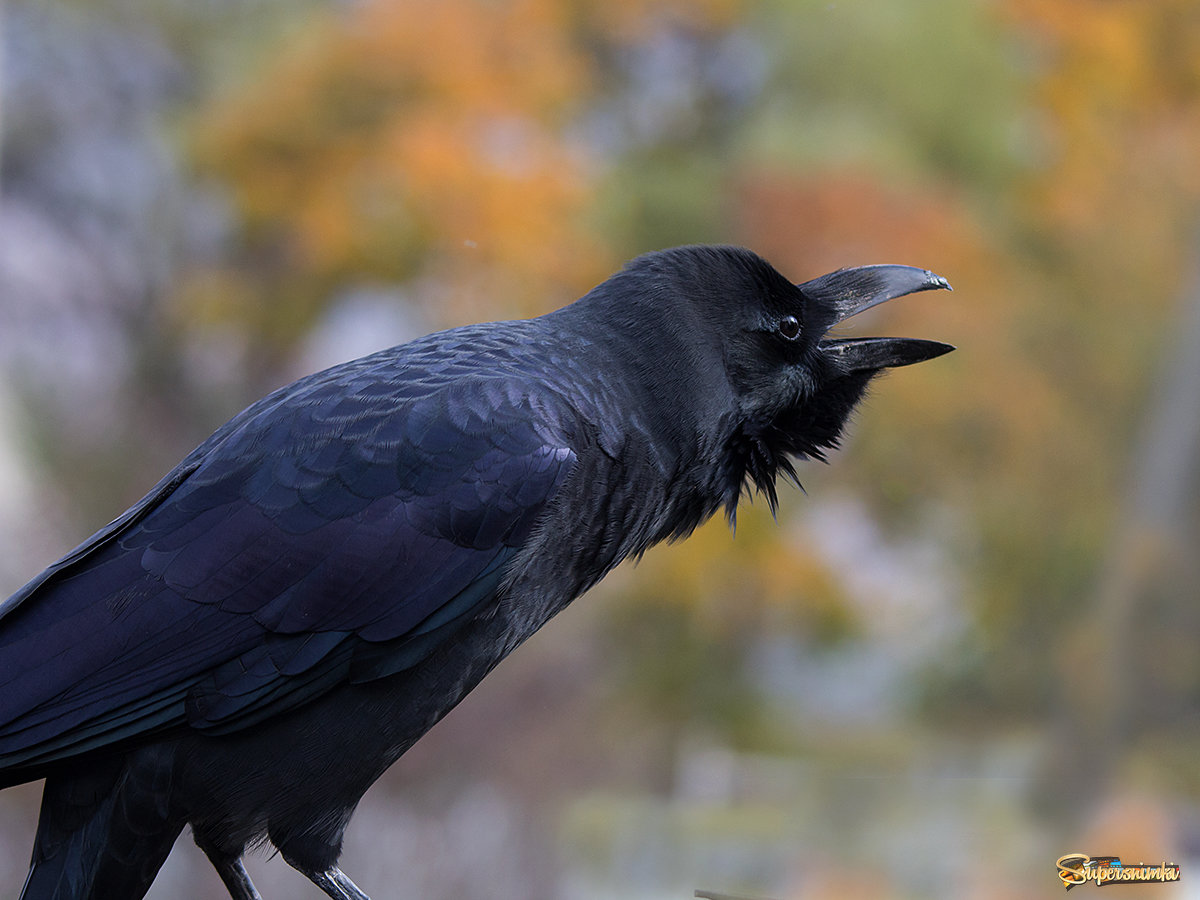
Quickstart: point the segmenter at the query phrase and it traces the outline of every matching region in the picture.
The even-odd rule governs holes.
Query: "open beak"
[[[827,328],[883,302],[925,290],[953,290],[947,280],[927,270],[900,265],[871,265],[839,270],[799,285],[800,291],[830,313]],[[934,341],[903,338],[868,337],[864,338],[826,339],[820,341],[819,348],[838,361],[839,367],[847,373],[851,372],[909,365],[934,358],[956,349],[951,345]]]

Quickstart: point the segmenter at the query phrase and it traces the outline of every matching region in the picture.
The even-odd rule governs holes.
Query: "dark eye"
[[[785,338],[789,340],[794,340],[800,334],[800,321],[794,316],[788,315],[783,317],[779,320],[777,328],[779,333]]]

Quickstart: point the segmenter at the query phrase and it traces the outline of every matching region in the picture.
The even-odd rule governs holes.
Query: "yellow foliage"
[[[1062,227],[1084,232],[1105,231],[1112,215],[1123,217],[1129,236],[1148,228],[1155,242],[1173,251],[1176,238],[1156,225],[1185,213],[1200,194],[1200,160],[1194,150],[1200,143],[1200,9],[1191,0],[1169,0],[1153,3],[1088,0],[1011,0],[1003,7],[1010,18],[1042,49],[1043,68],[1037,81],[1037,99],[1043,112],[1050,157],[1041,176],[1029,186],[1035,206]]]
[[[231,184],[252,251],[244,277],[260,284],[260,302],[314,310],[339,283],[352,279],[437,282],[435,318],[450,321],[494,315],[497,310],[529,315],[574,296],[603,277],[615,262],[587,221],[594,188],[594,163],[568,135],[568,126],[593,89],[593,67],[579,23],[605,6],[543,0],[490,3],[479,0],[376,1],[318,18],[261,72],[255,81],[212,107],[197,125],[197,157],[202,166]],[[303,277],[279,278],[281,268]]]

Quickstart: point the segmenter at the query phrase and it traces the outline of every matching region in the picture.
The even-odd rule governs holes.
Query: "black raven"
[[[136,504],[0,604],[0,788],[46,777],[40,819],[23,898],[142,898],[185,824],[237,900],[259,897],[240,860],[247,846],[266,840],[333,899],[367,900],[337,866],[345,825],[366,789],[512,650],[625,558],[686,535],[721,508],[732,518],[742,491],[756,487],[774,508],[776,476],[795,477],[793,462],[831,449],[873,374],[944,354],[949,345],[905,338],[827,338],[830,327],[880,301],[949,284],[929,271],[897,265],[844,269],[796,286],[748,249],[697,246],[644,255],[575,303],[540,318],[458,327],[319,372],[272,393],[221,426]]]

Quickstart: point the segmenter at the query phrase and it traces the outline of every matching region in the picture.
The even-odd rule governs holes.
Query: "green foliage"
[[[863,168],[894,179],[952,181],[974,188],[996,188],[1012,176],[1020,158],[1014,152],[1021,73],[985,4],[950,0],[916,0],[886,4],[831,3],[809,0],[767,4],[756,11],[774,73],[757,118],[738,139],[754,162],[803,169],[837,166]]]

